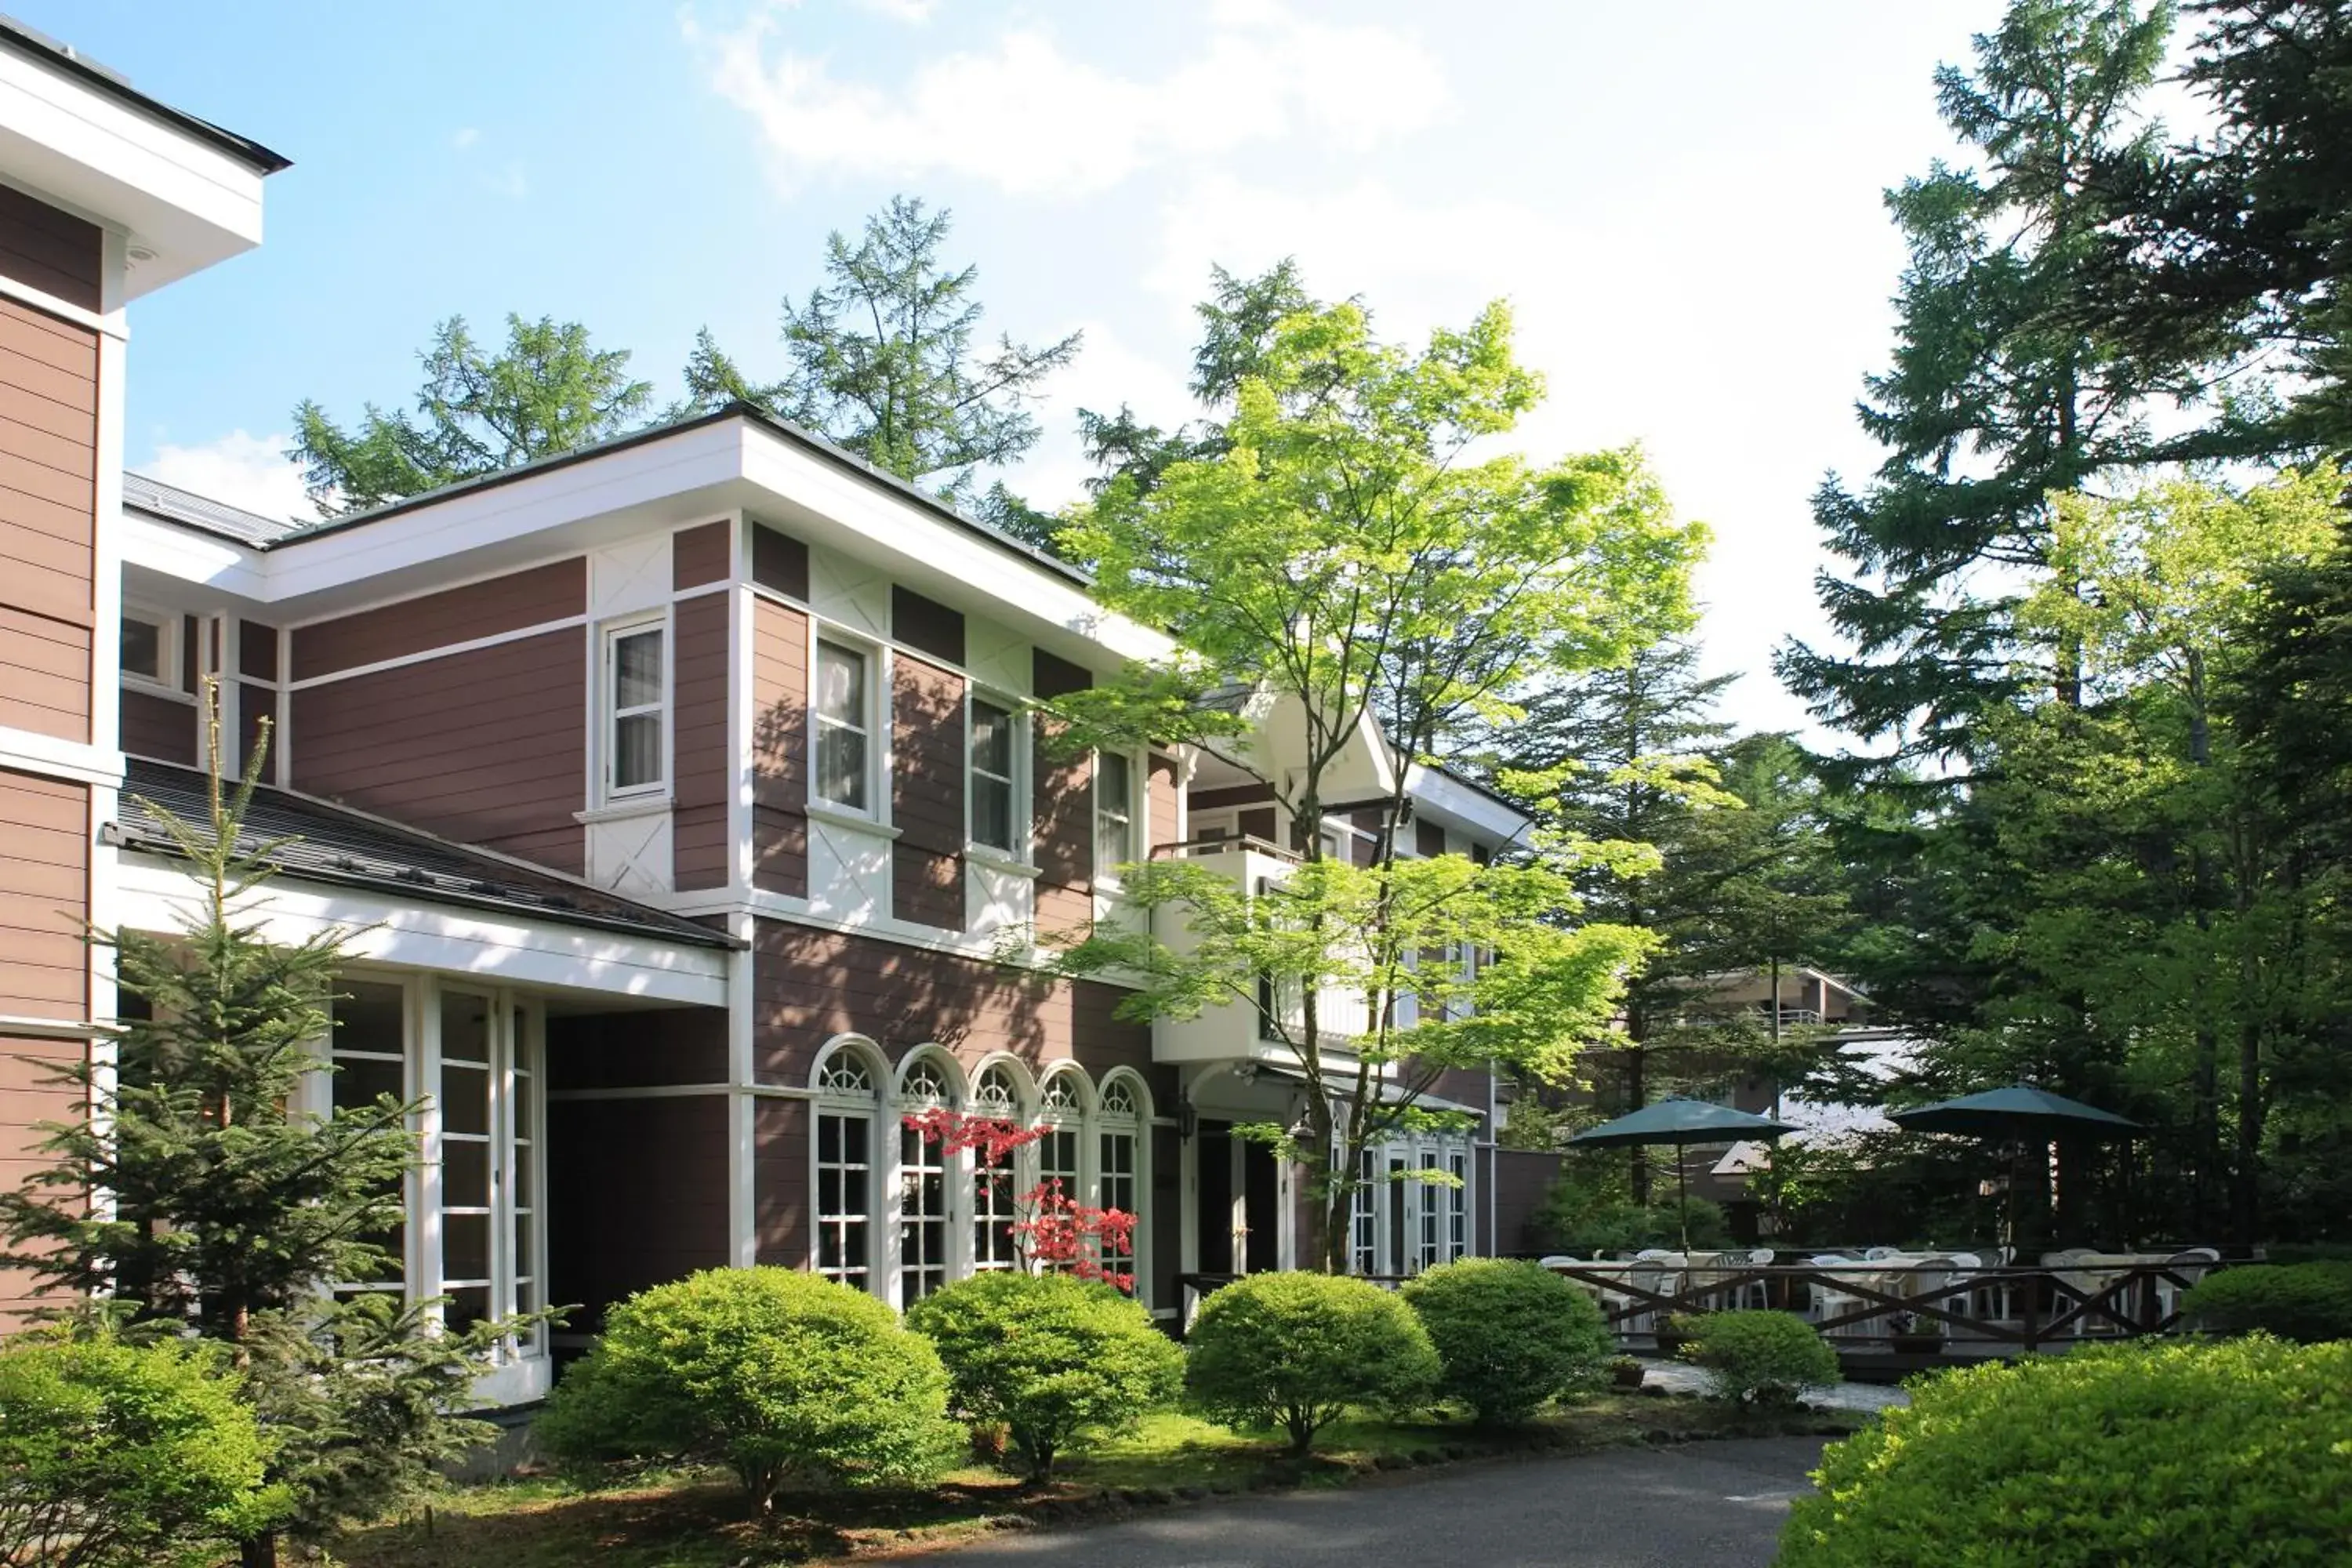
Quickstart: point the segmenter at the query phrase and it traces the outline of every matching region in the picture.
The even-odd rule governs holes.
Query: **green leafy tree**
[[[1020,345],[1004,334],[992,348],[974,341],[983,309],[973,297],[977,267],[950,269],[942,258],[953,215],[901,195],[867,218],[856,244],[836,230],[827,239],[824,268],[828,282],[782,304],[782,336],[790,368],[772,384],[751,379],[704,330],[686,367],[687,411],[746,402],[814,430],[891,475],[935,489],[960,504],[979,499],[978,470],[1013,464],[1036,442],[1040,428],[1029,410],[1045,379],[1074,360],[1083,337],[1076,332],[1043,346]],[[1047,521],[999,487],[988,492],[991,521],[1041,547],[1052,543]]]
[[[268,1478],[291,1498],[283,1523],[312,1540],[344,1520],[369,1517],[433,1484],[436,1466],[486,1437],[488,1426],[449,1415],[514,1322],[486,1323],[467,1333],[443,1333],[429,1303],[404,1308],[375,1297],[336,1298],[334,1283],[384,1276],[381,1238],[403,1223],[402,1179],[416,1157],[407,1121],[419,1109],[389,1097],[321,1114],[303,1109],[310,1075],[331,1069],[315,1055],[345,954],[340,931],[321,931],[292,945],[263,939],[252,921],[277,847],[240,838],[267,746],[266,732],[241,784],[223,780],[216,705],[208,728],[212,768],[206,820],[190,823],[156,812],[187,864],[193,890],[176,933],[121,930],[103,935],[130,1007],[108,1070],[88,1059],[66,1070],[84,1113],[44,1129],[50,1163],[0,1199],[10,1266],[37,1274],[43,1289],[100,1299],[102,1316],[131,1332],[186,1332],[227,1344],[271,1450]],[[275,1562],[275,1535],[262,1532],[244,1543],[248,1566]]]
[[[1301,871],[1264,899],[1181,860],[1130,870],[1124,892],[1182,945],[1125,928],[1098,930],[1064,959],[1074,971],[1136,970],[1149,980],[1126,1004],[1130,1017],[1178,1016],[1219,1003],[1255,1006],[1261,980],[1286,1002],[1269,1012],[1308,1085],[1305,1136],[1276,1140],[1307,1166],[1313,1202],[1307,1254],[1337,1269],[1359,1151],[1423,1115],[1418,1099],[1442,1068],[1500,1059],[1558,1075],[1573,1046],[1600,1028],[1640,936],[1598,922],[1570,929],[1577,867],[1626,851],[1548,835],[1515,864],[1481,867],[1462,857],[1413,859],[1407,838],[1412,767],[1443,761],[1507,714],[1541,675],[1608,665],[1688,618],[1687,573],[1706,533],[1675,520],[1637,452],[1603,452],[1539,468],[1513,455],[1473,458],[1471,445],[1505,435],[1540,389],[1511,354],[1509,316],[1500,304],[1417,350],[1379,342],[1360,307],[1346,304],[1283,316],[1223,410],[1222,455],[1169,462],[1150,485],[1119,474],[1063,535],[1113,609],[1180,631],[1183,658],[1051,703],[1065,745],[1207,742],[1266,786],[1286,816]],[[1374,847],[1363,868],[1328,861],[1320,827],[1345,767],[1351,811],[1377,810]],[[1381,1098],[1371,1070],[1339,1078],[1326,1068],[1335,1051],[1402,1074],[1402,1098]],[[1420,963],[1449,947],[1500,953],[1492,965]],[[1329,988],[1365,997],[1361,1015],[1342,1021],[1325,1004]],[[1367,771],[1385,800],[1366,807]]]
[[[1974,73],[1945,66],[1936,79],[1944,120],[1974,151],[1981,169],[1939,164],[1886,196],[1911,254],[1900,290],[1894,365],[1868,381],[1860,423],[1886,453],[1872,485],[1857,493],[1832,474],[1814,496],[1814,516],[1846,571],[1822,574],[1818,589],[1832,625],[1852,653],[1790,644],[1777,659],[1781,677],[1826,720],[1867,741],[1893,740],[1897,757],[1967,755],[1978,717],[2038,686],[2073,701],[2079,683],[2076,655],[2062,643],[2021,660],[2014,596],[2000,588],[2004,574],[2038,580],[2048,572],[2052,493],[2069,493],[2174,454],[2147,424],[2153,401],[2198,397],[2197,353],[2133,343],[2084,311],[2103,226],[2116,216],[2105,191],[2118,166],[2147,163],[2158,144],[2138,107],[2162,63],[2172,8],[2132,0],[2015,0],[1994,32],[1976,37]]]
[[[316,401],[306,399],[295,409],[296,442],[287,456],[303,465],[309,497],[329,514],[362,511],[445,486],[579,448],[627,432],[650,406],[651,384],[629,378],[627,351],[593,349],[584,326],[509,315],[506,348],[494,354],[477,343],[461,316],[439,322],[431,345],[420,354],[425,375],[411,414],[367,404],[356,430],[342,429]]]

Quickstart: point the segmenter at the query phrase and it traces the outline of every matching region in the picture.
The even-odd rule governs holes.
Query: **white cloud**
[[[856,0],[860,8],[910,25],[919,25],[928,21],[937,7],[937,0]]]
[[[284,456],[294,441],[287,433],[256,437],[241,428],[201,446],[159,445],[151,459],[138,468],[141,472],[198,495],[275,520],[313,521],[319,514],[305,493],[301,468]]]
[[[478,142],[480,135],[478,129],[474,127],[463,127],[454,133],[451,139],[451,147],[461,152],[469,149]]]
[[[708,35],[688,16],[686,35],[706,51],[714,89],[756,120],[781,178],[790,183],[820,174],[895,178],[964,175],[1016,195],[1081,195],[1102,191],[1152,165],[1226,153],[1250,144],[1309,136],[1350,151],[1425,128],[1444,105],[1445,76],[1437,58],[1415,39],[1379,26],[1305,20],[1273,0],[1214,0],[1199,50],[1156,76],[1127,75],[1069,56],[1045,28],[1016,23],[987,48],[929,58],[902,81],[885,83],[837,76],[828,56],[794,51],[787,7],[772,4],[733,33]]]

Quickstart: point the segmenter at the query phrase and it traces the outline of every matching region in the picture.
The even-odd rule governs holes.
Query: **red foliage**
[[[1011,1224],[1015,1247],[1028,1269],[1066,1271],[1081,1279],[1104,1280],[1132,1295],[1136,1285],[1133,1272],[1111,1268],[1107,1260],[1132,1261],[1135,1214],[1080,1204],[1064,1192],[1056,1177],[1021,1195],[1017,1202],[1026,1216]],[[1042,1140],[1051,1129],[1043,1123],[1025,1129],[1002,1119],[970,1116],[941,1106],[903,1116],[903,1124],[949,1154],[972,1151],[982,1170],[1001,1167],[1021,1148]]]

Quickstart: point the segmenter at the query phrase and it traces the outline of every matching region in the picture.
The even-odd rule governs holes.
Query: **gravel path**
[[[916,1560],[928,1568],[982,1568],[1005,1563],[1116,1564],[1119,1568],[1339,1568],[1386,1563],[1436,1564],[1450,1568],[1768,1568],[1790,1500],[1805,1490],[1823,1444],[1818,1437],[1727,1440],[1447,1468],[1339,1490],[1304,1490],[1163,1511],[1116,1524],[1008,1535]]]

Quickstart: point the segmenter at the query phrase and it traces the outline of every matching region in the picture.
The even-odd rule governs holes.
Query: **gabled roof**
[[[741,945],[724,933],[527,862],[442,837],[297,792],[266,787],[257,790],[244,822],[238,847],[252,853],[276,843],[268,858],[289,879],[367,889],[403,899],[471,908],[705,947],[733,948]],[[203,771],[131,758],[109,838],[119,847],[169,856],[182,852],[152,808],[160,807],[194,828],[208,823],[207,776]]]
[[[8,47],[73,77],[88,86],[216,148],[265,175],[290,167],[290,160],[251,140],[163,103],[137,89],[119,73],[85,57],[73,47],[31,28],[9,16],[0,13],[0,47]]]
[[[144,475],[126,470],[122,476],[122,496],[125,508],[261,550],[304,527],[294,520],[274,520],[210,499]]]

